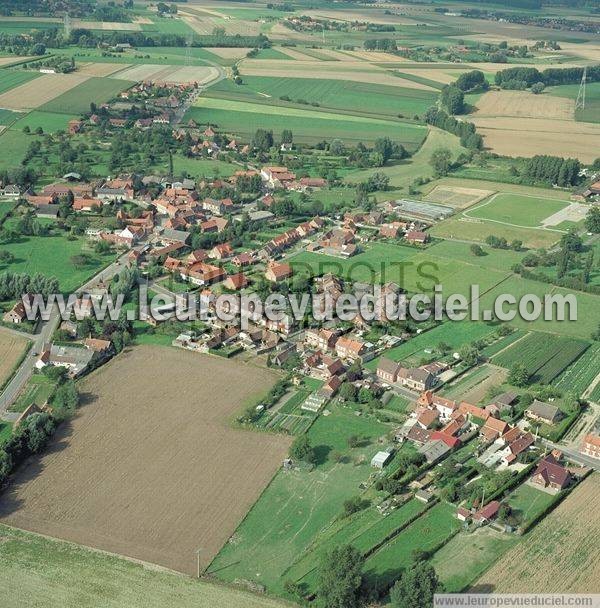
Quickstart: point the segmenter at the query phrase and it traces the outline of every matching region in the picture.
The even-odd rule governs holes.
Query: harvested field
[[[480,578],[471,590],[472,592],[517,593],[600,593],[600,562],[597,558],[597,549],[600,538],[600,521],[594,508],[600,489],[600,474],[595,473],[579,485],[562,503],[527,535],[524,540],[508,552]]]
[[[164,82],[181,84],[195,82],[202,84],[209,82],[218,76],[218,69],[211,67],[183,66],[167,66],[155,64],[149,64],[147,65],[137,65],[116,74],[114,78],[124,80],[139,81]]]
[[[554,119],[561,120],[574,120],[574,100],[546,95],[537,95],[524,91],[489,91],[482,96],[476,104],[477,110],[474,116],[479,117],[505,117]]]
[[[283,47],[276,47],[276,50],[294,60],[309,61],[315,59],[295,48]]]
[[[196,574],[197,549],[201,549],[201,562],[207,566],[236,528],[281,464],[291,442],[287,437],[232,429],[227,421],[249,401],[265,393],[277,377],[268,370],[216,357],[198,355],[173,349],[147,346],[122,354],[80,383],[85,403],[68,428],[62,428],[55,442],[41,458],[22,468],[0,502],[0,519],[9,525],[136,558],[188,574]]]
[[[19,56],[21,57],[13,56],[9,56],[7,57],[0,57],[0,66],[6,66],[19,62],[30,59],[32,57],[28,56]],[[3,19],[5,19],[4,16]]]
[[[248,52],[253,49],[244,47],[239,48],[217,47],[207,47],[206,50],[222,58],[227,59],[232,59],[237,60],[245,57]]]
[[[532,157],[542,152],[546,154],[564,157],[575,157],[586,163],[591,163],[597,156],[596,142],[600,136],[600,125],[575,121],[527,118],[494,118],[474,116],[471,120],[477,127],[478,132],[483,136],[486,147],[501,155]]]
[[[0,388],[9,379],[13,371],[24,351],[28,341],[25,337],[21,337],[0,328]]]
[[[180,8],[179,12],[181,20],[196,32],[201,35],[211,35],[215,27],[224,28],[227,35],[234,35],[249,36],[258,35],[260,31],[260,23],[253,21],[234,19],[224,19],[216,17],[204,16],[198,16]]]
[[[436,187],[423,198],[427,201],[450,206],[456,209],[464,209],[494,194],[494,191],[460,187],[446,186],[441,185]]]
[[[141,26],[139,23],[131,22],[132,23],[124,22],[109,22],[74,20],[73,23],[73,28],[81,28],[93,30],[116,31],[141,31]]]
[[[108,76],[119,70],[123,70],[129,67],[129,65],[120,63],[83,63],[78,65],[78,73],[92,76],[103,77]]]
[[[458,71],[450,72],[450,73],[442,69],[414,69],[402,68],[402,72],[421,78],[434,81],[443,84],[449,84],[455,81],[461,73]]]
[[[376,63],[397,63],[407,61],[407,59],[392,54],[379,51],[344,51],[344,54],[366,61]]]
[[[0,107],[18,110],[31,109],[39,107],[87,80],[89,76],[85,74],[71,73],[73,74],[46,74],[19,86],[7,92],[0,95]]]

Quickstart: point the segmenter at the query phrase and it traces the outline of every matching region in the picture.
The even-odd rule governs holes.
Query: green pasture
[[[27,70],[7,69],[0,69],[0,93],[3,93],[40,76],[40,73],[32,70],[26,71]]]
[[[575,110],[575,119],[578,121],[600,123],[600,82],[586,83],[586,93],[585,108],[580,108]],[[572,84],[570,85],[562,85],[548,88],[545,93],[554,96],[576,100],[579,92],[580,84]]]
[[[78,117],[76,113],[57,113],[38,110],[34,110],[26,115],[15,123],[12,127],[13,132],[18,133],[18,137],[22,139],[26,148],[33,137],[30,135],[25,135],[19,132],[26,126],[33,132],[39,127],[43,128],[44,133],[53,133],[57,131],[66,131],[69,121]]]
[[[370,458],[379,450],[376,439],[389,431],[388,427],[368,417],[357,417],[349,407],[333,406],[329,416],[319,416],[308,432],[308,437],[317,454],[317,465],[314,470],[279,471],[234,534],[234,542],[227,543],[209,567],[207,573],[225,580],[250,579],[266,586],[269,592],[282,593],[287,570],[309,546],[317,536],[331,526],[342,511],[343,501],[361,493],[359,485],[371,475]],[[348,448],[347,439],[353,435],[359,436],[362,440],[360,447]],[[334,451],[345,456],[345,462],[333,459]]]
[[[272,106],[267,106],[263,104],[203,97],[186,113],[185,120],[192,118],[201,124],[211,124],[223,131],[238,134],[250,139],[258,128],[273,130],[278,137],[283,129],[291,129],[297,141],[319,141],[325,138],[338,138],[347,143],[372,142],[379,137],[388,136],[413,151],[418,147],[427,134],[426,127],[395,121],[338,114],[313,110]]]

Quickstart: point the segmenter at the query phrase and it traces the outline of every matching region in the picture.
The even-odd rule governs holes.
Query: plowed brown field
[[[22,468],[0,500],[0,520],[10,525],[164,566],[184,573],[195,574],[198,549],[202,563],[207,565],[229,538],[281,464],[291,441],[286,437],[234,429],[227,422],[249,399],[266,392],[277,377],[269,370],[229,360],[172,349],[147,346],[121,355],[80,383],[85,403],[69,426],[61,429],[57,438],[43,456]]]

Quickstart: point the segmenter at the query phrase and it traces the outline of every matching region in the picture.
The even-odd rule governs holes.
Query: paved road
[[[36,334],[32,336],[33,344],[28,354],[15,374],[0,396],[0,417],[2,417],[18,396],[33,373],[36,360],[44,344],[50,341],[53,334],[59,325],[61,320],[58,308],[55,306],[52,311],[49,320],[41,324]],[[107,267],[79,288],[79,292],[90,290],[101,282],[105,282],[109,280],[120,271],[128,254],[124,254],[116,261]]]
[[[542,438],[540,443],[552,449],[556,449],[560,451],[575,462],[581,465],[589,467],[600,472],[600,459],[592,458],[581,453],[576,449],[572,447],[564,446],[560,444],[556,444]]]

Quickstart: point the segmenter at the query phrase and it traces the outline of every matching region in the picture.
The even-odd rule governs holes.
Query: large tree
[[[322,599],[326,608],[356,608],[359,604],[359,593],[362,582],[362,571],[364,559],[361,553],[354,547],[350,545],[341,545],[334,548],[325,555],[321,564],[319,574],[319,595]]]
[[[405,571],[401,577],[395,584],[391,590],[390,595],[391,605],[395,608],[426,608],[432,606],[434,595],[439,586],[439,580],[433,567],[429,563],[422,561],[416,563],[413,567]]]

